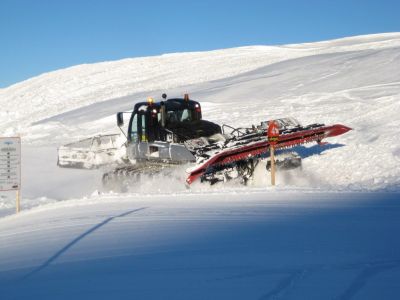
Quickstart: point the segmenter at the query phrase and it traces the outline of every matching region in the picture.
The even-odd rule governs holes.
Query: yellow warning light
[[[151,105],[154,103],[154,99],[150,97],[147,99],[148,104]]]

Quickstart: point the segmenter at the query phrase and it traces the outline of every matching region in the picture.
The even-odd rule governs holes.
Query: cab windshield
[[[187,109],[182,109],[184,110],[180,110],[168,111],[167,114],[167,122],[170,123],[189,122],[193,121],[193,114],[191,110]]]

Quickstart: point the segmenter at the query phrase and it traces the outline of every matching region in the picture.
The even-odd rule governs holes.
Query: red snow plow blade
[[[216,153],[207,160],[189,172],[189,177],[185,180],[188,184],[192,183],[211,169],[216,168],[236,162],[248,160],[254,157],[259,157],[265,155],[269,152],[270,144],[268,141],[266,134],[265,136],[256,140],[244,144],[226,148]],[[348,132],[352,128],[339,124],[329,126],[321,125],[312,125],[292,131],[280,133],[279,139],[274,149],[279,149],[291,147],[315,141],[319,143],[325,138],[337,136]]]

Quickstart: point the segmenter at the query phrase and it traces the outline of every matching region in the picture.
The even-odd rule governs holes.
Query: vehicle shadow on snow
[[[299,146],[298,146],[292,149],[299,154],[302,159],[315,155],[320,155],[325,151],[346,146],[347,145],[343,144],[338,143],[336,144],[332,144],[318,145],[318,144],[311,147]]]
[[[144,210],[148,207],[144,207],[132,210],[131,210],[115,216],[110,217],[99,223],[94,226],[77,237],[63,247],[52,256],[39,266],[28,273],[20,279],[22,281],[28,278],[44,269],[69,249],[76,244],[81,240],[107,224],[113,220],[117,218],[121,218],[136,212],[143,210]]]

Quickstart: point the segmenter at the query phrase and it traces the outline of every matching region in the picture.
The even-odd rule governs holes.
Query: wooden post
[[[20,211],[20,190],[18,190],[20,189],[16,190],[16,213],[19,213]]]
[[[271,168],[271,185],[274,186],[275,184],[275,164],[274,151],[274,147],[272,144],[270,147],[270,152]]]

